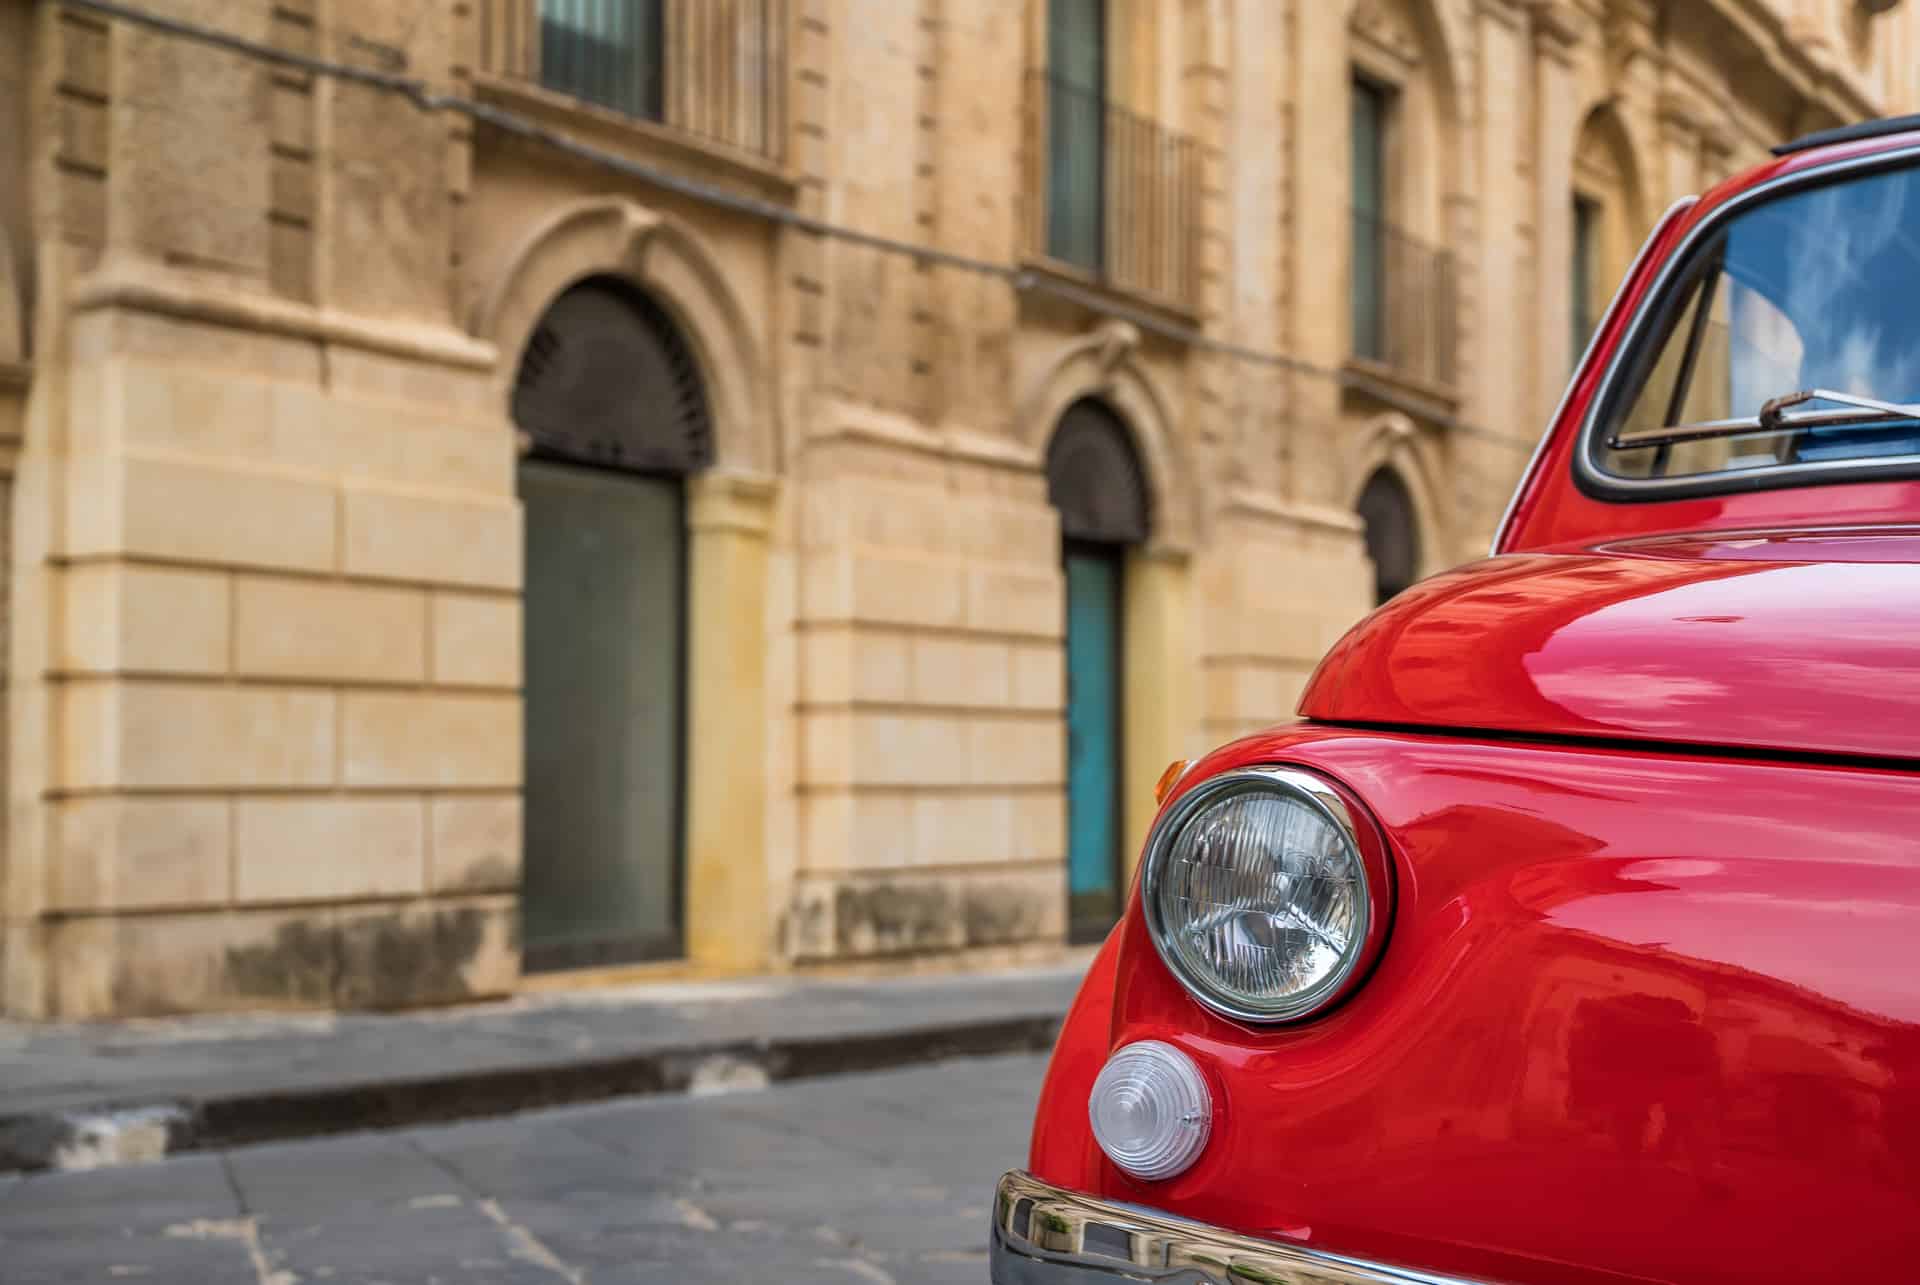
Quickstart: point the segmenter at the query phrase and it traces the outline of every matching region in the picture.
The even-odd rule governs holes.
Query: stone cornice
[[[1356,535],[1364,531],[1364,524],[1357,514],[1335,507],[1289,500],[1270,493],[1242,487],[1230,491],[1216,510],[1221,516],[1247,518],[1300,528],[1315,529],[1339,535]]]
[[[1624,79],[1642,59],[1658,61],[1660,52],[1655,33],[1657,14],[1645,0],[1612,0],[1606,10],[1602,23],[1610,73],[1616,84]]]
[[[690,133],[604,109],[528,82],[489,74],[477,74],[473,91],[480,102],[513,111],[547,128],[638,162],[679,169],[708,181],[718,177],[746,195],[782,202],[793,201],[799,187],[799,174],[778,163],[748,151],[708,141]]]
[[[823,427],[806,435],[803,450],[841,441],[883,447],[940,460],[948,460],[1022,472],[1034,472],[1043,467],[1043,461],[1018,441],[962,427],[928,428],[902,415],[838,401]]]
[[[475,339],[454,327],[367,317],[183,278],[172,271],[133,258],[108,256],[97,270],[82,277],[72,292],[72,310],[76,315],[111,308],[123,308],[408,358],[460,369],[492,370],[498,358],[493,345]]]
[[[770,530],[773,504],[778,492],[778,480],[770,475],[729,470],[710,470],[688,478],[689,507],[688,526],[695,531],[729,531],[764,538]]]
[[[1583,34],[1581,19],[1571,6],[1558,0],[1537,0],[1531,11],[1533,44],[1536,54],[1567,64],[1572,63],[1573,53]]]
[[[1701,133],[1708,111],[1692,94],[1671,88],[1664,88],[1658,94],[1655,104],[1655,116],[1663,136],[1669,139],[1694,137]]]
[[[1843,119],[1877,116],[1881,109],[1870,101],[1850,76],[1841,73],[1825,59],[1795,39],[1795,24],[1764,0],[1707,0],[1708,4],[1746,38],[1753,49],[1757,62],[1798,95],[1818,101]]]
[[[1476,13],[1511,29],[1518,30],[1526,19],[1528,6],[1527,0],[1475,0],[1474,8]]]
[[[1350,14],[1349,28],[1354,41],[1354,53],[1375,70],[1394,80],[1405,80],[1421,62],[1422,51],[1418,32],[1409,25],[1400,10],[1379,0],[1359,0]]]

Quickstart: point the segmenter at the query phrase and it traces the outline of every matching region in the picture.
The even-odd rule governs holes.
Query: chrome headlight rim
[[[1255,765],[1226,771],[1202,780],[1172,801],[1155,821],[1145,846],[1142,868],[1141,901],[1149,938],[1163,963],[1194,999],[1216,1014],[1238,1022],[1264,1027],[1293,1023],[1320,1016],[1348,995],[1368,974],[1379,953],[1391,911],[1392,865],[1376,832],[1332,783],[1305,769],[1286,765]],[[1310,808],[1338,830],[1358,859],[1361,889],[1355,947],[1325,979],[1284,1000],[1258,1005],[1224,992],[1211,978],[1197,972],[1174,947],[1160,905],[1160,893],[1172,847],[1188,823],[1225,797],[1251,791],[1276,793]]]

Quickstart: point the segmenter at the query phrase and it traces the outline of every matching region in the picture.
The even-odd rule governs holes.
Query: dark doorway
[[[569,289],[552,304],[522,358],[513,401],[513,419],[531,443],[517,475],[525,522],[523,954],[528,970],[581,967],[679,955],[684,937],[682,916],[687,565],[684,476],[711,460],[711,429],[697,369],[684,339],[658,305],[614,280],[592,280]]]
[[[1066,597],[1066,681],[1069,934],[1073,941],[1097,940],[1117,920],[1123,894],[1124,797],[1123,793],[1125,561],[1128,548],[1146,540],[1150,518],[1143,472],[1124,423],[1102,402],[1086,398],[1068,409],[1055,432],[1047,458],[1049,497],[1060,514]]]
[[[1415,582],[1421,557],[1412,501],[1403,480],[1390,468],[1379,468],[1369,477],[1356,507],[1363,524],[1366,550],[1374,566],[1374,593],[1376,606],[1387,601]]]

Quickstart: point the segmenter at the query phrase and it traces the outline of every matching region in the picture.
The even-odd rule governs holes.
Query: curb
[[[722,1042],[660,1049],[591,1060],[465,1070],[427,1078],[367,1081],[219,1097],[107,1104],[91,1109],[0,1115],[0,1172],[83,1169],[144,1162],[169,1155],[256,1143],[476,1119],[533,1109],[594,1102],[618,1097],[681,1093],[699,1096],[764,1088],[771,1083],[841,1073],[881,1070],[941,1060],[1050,1050],[1064,1017],[1050,1012],[964,1023],[932,1024],[874,1033]]]

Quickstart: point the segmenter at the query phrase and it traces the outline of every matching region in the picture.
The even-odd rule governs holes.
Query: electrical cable
[[[1491,441],[1522,453],[1531,452],[1534,444],[1466,421],[1364,374],[1326,367],[1288,354],[1240,345],[1026,269],[864,231],[653,167],[581,142],[511,112],[456,95],[436,93],[422,80],[297,53],[193,22],[161,15],[115,0],[61,0],[65,7],[131,23],[201,44],[316,75],[363,85],[401,96],[425,114],[453,113],[696,201],[756,217],[805,233],[911,259],[916,264],[944,267],[1004,281],[1017,292],[1051,295],[1095,313],[1190,347],[1238,360],[1331,381],[1363,392],[1392,407],[1445,429]]]

